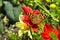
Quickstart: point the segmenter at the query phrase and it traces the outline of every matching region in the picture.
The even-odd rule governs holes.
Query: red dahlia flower
[[[52,32],[57,36],[58,40],[60,40],[60,34],[58,30],[54,28],[54,30],[50,24],[45,24],[44,27],[44,32],[42,32],[42,40],[52,40],[52,38],[50,36],[50,32]]]
[[[22,6],[22,8],[24,12],[24,15],[23,14],[22,21],[27,24],[28,26],[32,27],[35,32],[38,32],[38,26],[35,24],[33,24],[30,17],[30,15],[40,14],[39,10],[34,10],[34,11],[29,7],[28,6]],[[27,14],[29,14],[27,15]],[[28,15],[29,15],[29,16]],[[40,16],[39,16],[40,17]]]
[[[41,23],[43,18],[42,13],[41,15],[39,10],[32,10],[30,7],[26,6],[22,6],[22,8],[24,12],[24,14],[22,18],[22,21],[28,25],[28,26],[32,27],[35,32],[38,32],[38,26],[37,25]]]
[[[28,26],[32,27],[35,32],[38,32],[38,28],[36,24],[33,24],[28,16],[24,15],[23,14],[22,21],[28,25]]]

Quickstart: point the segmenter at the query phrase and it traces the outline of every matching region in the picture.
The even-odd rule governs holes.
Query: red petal
[[[27,7],[30,14],[34,13],[33,12],[33,10],[29,7]]]
[[[51,40],[51,37],[50,37],[49,33],[43,32],[42,35],[42,40]]]
[[[50,40],[52,40],[52,39],[49,34],[51,32],[55,33],[55,34],[58,38],[60,40],[60,32],[56,29],[55,28],[53,29],[50,24],[45,24],[44,29],[44,33],[43,31],[42,36],[43,40],[47,40],[48,39],[49,40],[50,37]]]
[[[42,35],[42,37],[47,38],[51,37],[50,36],[49,33],[43,32]]]
[[[22,21],[28,25],[28,26],[32,26],[32,23],[29,17],[25,15],[23,15],[22,20]]]
[[[45,24],[44,27],[44,32],[42,34],[42,40],[52,40],[52,38],[51,38],[49,33],[53,30],[50,24]]]
[[[28,13],[28,10],[26,6],[22,6],[23,11],[26,13]]]
[[[25,14],[33,13],[33,11],[30,7],[24,6],[22,6],[22,8]]]
[[[55,30],[54,28],[52,32],[56,34],[57,38],[59,34],[59,31],[56,29]]]
[[[45,24],[44,27],[44,32],[51,32],[53,30],[51,25],[49,24]]]
[[[51,32],[55,33],[55,34],[58,38],[58,40],[60,40],[60,33],[57,29],[53,29],[53,31]]]
[[[38,32],[38,26],[34,24],[33,23],[32,27],[35,32]]]
[[[60,40],[60,35],[59,33],[58,38]]]
[[[39,14],[41,12],[38,10],[34,10],[33,13],[35,14]]]
[[[45,39],[47,38],[42,38],[42,40],[53,40],[51,38]]]

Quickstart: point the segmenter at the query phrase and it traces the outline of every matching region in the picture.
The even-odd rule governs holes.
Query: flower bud
[[[50,8],[52,9],[56,8],[56,5],[54,4],[50,4]]]

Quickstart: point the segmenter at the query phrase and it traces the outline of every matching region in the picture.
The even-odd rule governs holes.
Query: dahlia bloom
[[[22,17],[22,21],[28,25],[28,26],[32,27],[32,29],[36,32],[38,32],[38,26],[37,25],[32,23],[30,16],[27,15],[31,15],[38,14],[36,15],[40,14],[40,11],[38,10],[32,10],[30,7],[26,6],[22,6],[22,10],[24,11],[24,15]]]
[[[42,32],[42,40],[52,40],[50,33],[53,32],[56,36],[58,39],[59,40],[60,40],[60,33],[57,29],[53,28],[52,27],[50,24],[45,24],[44,27],[44,32]]]

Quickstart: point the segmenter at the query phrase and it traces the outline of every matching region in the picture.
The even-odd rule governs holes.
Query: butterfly
[[[44,18],[44,16],[40,13],[41,14],[36,15],[38,14],[30,15],[30,18],[33,24],[41,25],[42,22]]]

